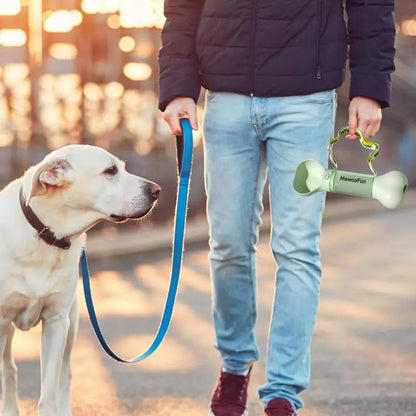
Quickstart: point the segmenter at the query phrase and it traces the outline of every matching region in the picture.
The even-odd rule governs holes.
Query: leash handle
[[[192,164],[193,146],[193,142],[192,129],[188,119],[181,119],[182,136],[177,136],[178,167],[179,173],[174,231],[174,238],[172,252],[172,264],[171,279],[167,296],[165,307],[158,330],[152,343],[148,349],[138,357],[131,359],[123,359],[113,352],[105,340],[100,328],[93,303],[91,291],[87,257],[84,249],[81,255],[81,268],[85,299],[92,326],[99,341],[104,350],[114,359],[120,362],[129,363],[135,363],[143,360],[152,354],[158,347],[165,336],[169,327],[175,302],[181,269],[187,206],[189,190],[189,182]]]

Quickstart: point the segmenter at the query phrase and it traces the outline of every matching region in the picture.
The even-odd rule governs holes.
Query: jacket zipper
[[[322,19],[324,0],[316,0],[317,2],[317,15],[318,13],[317,19],[316,40],[316,61],[315,65],[316,71],[316,78],[321,80],[322,76],[320,64],[320,44],[321,30],[321,26],[323,22]]]
[[[251,30],[252,48],[250,48],[251,75],[250,90],[250,96],[254,97],[255,93],[255,57],[256,31],[257,9],[257,1],[259,0],[254,0],[253,2],[251,18]]]

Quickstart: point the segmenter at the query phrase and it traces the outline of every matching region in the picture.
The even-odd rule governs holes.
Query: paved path
[[[323,267],[322,295],[312,351],[313,362],[311,386],[302,396],[306,406],[300,416],[416,416],[416,204],[410,204],[406,208],[394,211],[377,211],[373,216],[358,214],[324,222],[322,243]],[[220,363],[218,355],[212,346],[213,338],[206,245],[194,243],[187,246],[180,289],[172,323],[168,336],[156,354],[141,364],[127,365],[114,362],[103,353],[94,337],[86,314],[80,286],[81,321],[78,340],[73,355],[73,392],[74,416],[205,416],[211,390],[215,382]],[[104,330],[113,348],[123,356],[130,357],[142,352],[149,344],[158,325],[170,274],[170,252],[162,251],[90,261],[96,307]],[[259,312],[257,333],[261,356],[253,371],[249,402],[250,416],[261,416],[263,412],[257,397],[257,387],[264,382],[265,351],[275,268],[268,246],[268,235],[263,233],[258,252]],[[16,337],[14,348],[18,363],[22,415],[37,415],[36,403],[39,392],[39,328],[26,333],[19,333]]]

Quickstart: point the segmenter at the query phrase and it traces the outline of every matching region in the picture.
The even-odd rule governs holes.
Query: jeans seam
[[[262,154],[261,153],[261,147],[257,165],[257,174],[255,178],[254,185],[253,196],[252,201],[250,225],[250,233],[248,241],[250,242],[250,248],[249,246],[250,254],[249,262],[251,278],[252,296],[251,303],[252,301],[252,322],[251,322],[254,332],[254,326],[256,322],[257,315],[256,300],[256,275],[255,270],[253,270],[255,259],[256,252],[252,253],[251,254],[251,250],[254,246],[253,231],[255,231],[254,236],[259,230],[254,230],[255,210],[257,194],[258,183],[260,172]],[[258,353],[256,353],[256,360],[258,357]]]
[[[256,117],[257,112],[256,107],[258,103],[257,98],[255,97],[251,97],[251,110],[250,108],[251,116],[251,123],[254,130],[258,139],[262,141],[263,139],[263,135],[261,126],[257,121],[257,115]]]

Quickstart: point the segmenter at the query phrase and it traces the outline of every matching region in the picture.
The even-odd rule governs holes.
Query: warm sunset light
[[[5,84],[10,88],[16,87],[22,85],[22,81],[29,75],[29,70],[28,66],[22,63],[17,63],[15,64],[9,64],[3,67],[2,76]]]
[[[68,43],[55,43],[50,46],[49,51],[49,55],[54,58],[58,60],[72,60],[76,58],[78,54],[78,50],[76,46],[74,44]]]
[[[78,13],[74,13],[68,10],[58,10],[53,12],[49,11],[44,14],[44,30],[48,32],[69,32],[78,24],[82,23],[82,14],[80,18]]]
[[[163,13],[163,2],[156,0],[141,0],[139,6],[136,0],[124,0],[120,9],[120,25],[127,28],[138,27],[153,27],[162,28],[165,19]]]
[[[0,30],[0,44],[1,46],[12,47],[17,47],[22,46],[26,44],[27,38],[26,34],[23,30],[19,29],[3,29],[5,30]]]
[[[401,28],[401,31],[404,36],[416,36],[416,17],[414,18],[403,21]]]
[[[152,74],[152,69],[149,64],[143,63],[139,63],[131,62],[129,63],[128,63],[124,66],[123,71],[124,75],[128,78],[135,81],[142,81],[146,80],[150,78]]]
[[[112,99],[117,99],[121,98],[124,92],[124,88],[122,84],[118,82],[111,82],[107,84],[105,88],[105,95]]]
[[[71,10],[70,13],[72,14],[73,22],[74,26],[78,26],[82,23],[83,19],[83,14],[78,10]]]
[[[140,40],[137,44],[135,51],[136,55],[142,58],[148,58],[153,54],[155,50],[155,46],[154,45],[150,39],[146,39],[148,40]]]
[[[107,20],[107,25],[112,29],[116,29],[120,28],[120,26],[119,15],[115,14],[110,16],[109,16]]]
[[[88,14],[94,14],[98,13],[105,14],[114,14],[108,18],[107,24],[112,28],[118,28],[120,25],[125,28],[146,27],[153,27],[162,28],[165,19],[163,13],[163,0],[142,0],[139,2],[135,0],[83,0],[81,4],[82,10]],[[119,16],[115,14],[119,12]]]
[[[0,15],[15,15],[19,13],[20,13],[21,9],[20,0],[1,0],[0,3]]]
[[[120,50],[127,53],[127,52],[131,52],[134,49],[135,45],[135,41],[133,37],[129,36],[124,36],[120,39],[119,44]]]
[[[142,0],[138,2],[134,0],[83,0],[81,4],[82,9],[85,13],[92,14],[99,13],[106,14],[119,13],[119,16],[117,15],[110,16],[107,22],[111,28],[118,28],[120,25],[126,28],[141,27],[153,27],[162,28],[165,19],[163,13],[163,1],[159,0]]]
[[[103,98],[103,92],[100,87],[96,84],[91,82],[89,82],[84,85],[83,91],[86,98],[92,101],[97,101]]]
[[[120,6],[121,0],[83,0],[81,5],[82,9],[85,13],[92,14],[97,13],[108,14],[117,12]]]
[[[5,147],[10,146],[13,142],[14,138],[12,133],[10,132],[0,132],[0,147]]]

